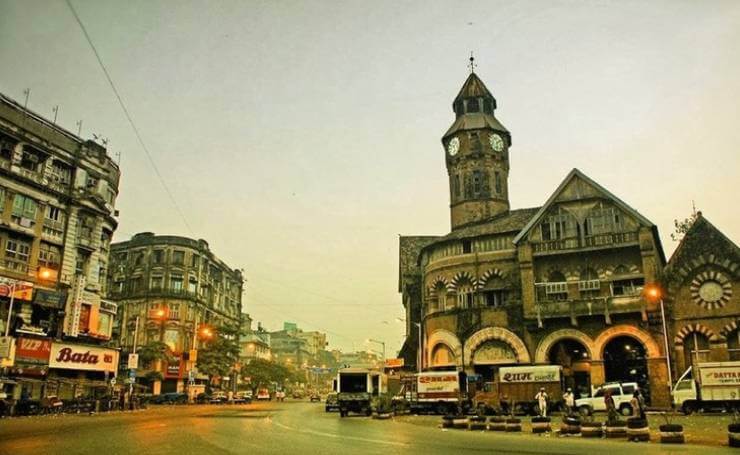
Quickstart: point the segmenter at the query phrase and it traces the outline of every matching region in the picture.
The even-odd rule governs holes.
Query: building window
[[[614,280],[611,285],[613,296],[632,296],[641,294],[644,286],[644,278],[630,278],[632,279]]]
[[[13,221],[25,227],[30,227],[34,225],[36,216],[37,204],[35,200],[29,197],[17,193],[14,198],[12,216]]]
[[[473,195],[476,197],[480,196],[482,192],[482,173],[483,172],[477,170],[473,171]]]
[[[141,276],[137,276],[130,279],[129,282],[130,291],[133,295],[134,294],[143,290],[144,288],[144,282],[142,277]]]
[[[107,312],[101,311],[98,316],[98,325],[97,334],[106,338],[110,338],[111,336],[113,324],[113,315]]]
[[[53,160],[51,168],[51,181],[57,183],[65,185],[69,184],[71,181],[71,174],[72,174],[70,166],[58,160]]]
[[[199,256],[194,253],[191,256],[191,267],[196,268],[198,267],[199,263]]]
[[[460,198],[460,178],[459,174],[455,174],[454,176],[453,185],[453,193],[456,198]]]
[[[174,291],[181,291],[183,288],[183,276],[180,274],[172,274],[170,277],[170,289]]]
[[[177,251],[177,250],[173,252],[172,259],[172,263],[176,265],[184,265],[184,259],[185,255],[184,251]]]
[[[90,322],[92,310],[92,306],[89,304],[84,304],[84,303],[80,305],[80,313],[78,331],[82,333],[86,334],[90,332]]]
[[[21,158],[20,167],[29,171],[38,172],[38,170],[43,161],[44,154],[37,150],[26,145],[24,146]]]
[[[552,271],[549,275],[546,283],[544,283],[544,293],[545,300],[552,301],[563,301],[568,299],[568,285],[565,276],[560,271]]]
[[[75,270],[77,274],[82,275],[87,275],[89,260],[89,254],[87,251],[79,250],[77,252]]]
[[[581,273],[578,285],[580,298],[587,299],[599,297],[601,288],[599,278],[596,272],[591,268],[587,268]]]
[[[696,332],[692,332],[684,338],[684,354],[685,366],[696,366],[697,364],[709,361],[710,347],[708,338],[703,334]]]
[[[158,290],[162,289],[163,285],[163,277],[161,276],[152,276],[151,278],[150,289],[157,290]]]
[[[197,290],[197,279],[194,277],[190,277],[188,284],[188,289],[189,293],[194,294],[196,294]]]
[[[154,250],[152,256],[153,264],[162,264],[164,261],[164,250]]]
[[[492,114],[493,112],[493,104],[492,100],[488,99],[484,99],[483,104],[483,112],[487,114]]]
[[[563,239],[577,237],[577,229],[575,221],[571,215],[564,213],[548,217],[541,225],[542,240],[545,241]]]
[[[488,307],[497,308],[505,306],[508,300],[508,291],[503,289],[499,290],[490,290],[484,292],[484,297],[485,303]]]
[[[472,252],[472,242],[469,240],[463,240],[462,245],[462,250],[463,254],[468,254]]]
[[[502,181],[500,173],[497,171],[495,171],[495,189],[496,193],[500,195],[503,194],[502,191]]]
[[[60,208],[49,205],[46,206],[45,217],[46,219],[55,222],[60,222],[62,219],[62,213]]]
[[[95,229],[95,221],[92,216],[84,215],[79,216],[79,237],[88,241],[92,241],[93,237],[93,233]]]
[[[467,102],[467,112],[479,112],[480,110],[480,105],[478,99],[468,99]]]
[[[87,189],[94,191],[97,190],[99,179],[93,176],[89,175],[88,174],[86,181],[86,185]]]
[[[463,286],[458,289],[457,298],[457,304],[459,308],[465,309],[473,307],[474,299],[474,293],[472,287],[468,286]]]
[[[178,303],[172,303],[170,304],[169,305],[169,318],[172,319],[180,319],[180,304]]]
[[[21,272],[26,272],[28,269],[28,264],[31,246],[29,242],[21,240],[17,238],[10,238],[6,241],[5,258],[5,266],[7,268]]]
[[[40,243],[39,252],[38,262],[39,266],[42,266],[51,269],[58,270],[60,263],[61,252],[60,248],[54,245],[47,244],[42,242]]]
[[[584,223],[584,235],[589,236],[617,232],[621,231],[623,227],[622,222],[622,218],[619,213],[619,212],[610,207],[602,208],[595,208],[590,211]]]
[[[727,341],[729,356],[729,360],[734,361],[740,360],[740,330],[736,330],[727,337]]]
[[[144,253],[140,251],[140,252],[135,253],[135,258],[134,263],[135,267],[138,267],[143,265],[144,259]]]

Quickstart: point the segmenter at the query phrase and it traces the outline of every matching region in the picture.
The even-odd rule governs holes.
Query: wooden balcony
[[[572,326],[578,326],[578,318],[599,316],[604,318],[606,324],[611,324],[611,314],[640,313],[645,320],[647,316],[647,310],[646,303],[640,294],[633,295],[596,297],[585,299],[575,299],[555,301],[539,301],[535,303],[534,308],[525,312],[525,318],[537,320],[541,328],[546,319],[570,318]]]
[[[532,243],[534,254],[548,254],[565,252],[574,250],[593,249],[597,249],[618,246],[623,246],[637,244],[638,240],[638,232],[619,232],[615,233],[599,234],[582,238],[576,237],[574,238],[551,240]]]

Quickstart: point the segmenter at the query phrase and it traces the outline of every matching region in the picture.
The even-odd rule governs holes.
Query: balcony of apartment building
[[[556,254],[574,251],[582,252],[608,248],[638,245],[638,232],[609,232],[599,234],[579,236],[579,235],[566,238],[560,238],[537,241],[532,242],[533,252],[536,255],[541,255]]]
[[[604,317],[607,324],[611,322],[611,316],[616,314],[639,313],[646,317],[647,306],[643,296],[644,277],[618,277],[610,281],[604,281],[594,278],[571,281],[561,280],[535,283],[535,301],[534,310],[524,316],[531,319],[537,319],[541,326],[546,319],[569,318],[573,326],[578,325],[578,319],[583,317],[598,316]]]

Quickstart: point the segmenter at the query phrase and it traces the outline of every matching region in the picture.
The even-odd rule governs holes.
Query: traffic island
[[[612,439],[625,438],[627,437],[627,423],[624,421],[615,421],[611,422],[607,422],[605,428],[604,432],[606,438]]]
[[[740,447],[740,423],[735,422],[728,425],[728,441],[730,447]]]
[[[490,418],[488,426],[489,431],[506,431],[506,417],[495,416]]]
[[[563,418],[560,429],[560,435],[576,435],[581,433],[581,421],[576,417],[571,416],[567,416]]]
[[[532,417],[531,422],[531,429],[533,434],[538,434],[547,433],[551,432],[551,417],[536,416],[538,417]]]
[[[581,422],[581,436],[585,438],[600,438],[604,435],[603,425],[601,422]]]
[[[473,416],[468,419],[468,430],[475,431],[486,430],[487,426],[486,421],[486,417],[482,416]]]
[[[505,432],[521,432],[522,428],[521,419],[517,418],[507,418],[505,422]]]
[[[627,438],[632,441],[642,442],[646,442],[650,440],[650,432],[648,424],[646,419],[638,417],[632,417],[627,420]]]
[[[685,441],[685,439],[682,425],[674,424],[664,424],[659,426],[660,436],[660,443],[677,444],[683,444]]]

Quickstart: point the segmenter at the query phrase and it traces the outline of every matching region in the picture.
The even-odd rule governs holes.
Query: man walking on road
[[[571,388],[568,388],[566,392],[563,394],[563,398],[566,409],[567,415],[573,415],[575,406],[575,400],[573,392]]]
[[[549,398],[543,386],[536,395],[534,399],[538,401],[539,413],[541,417],[547,417],[547,400]]]

